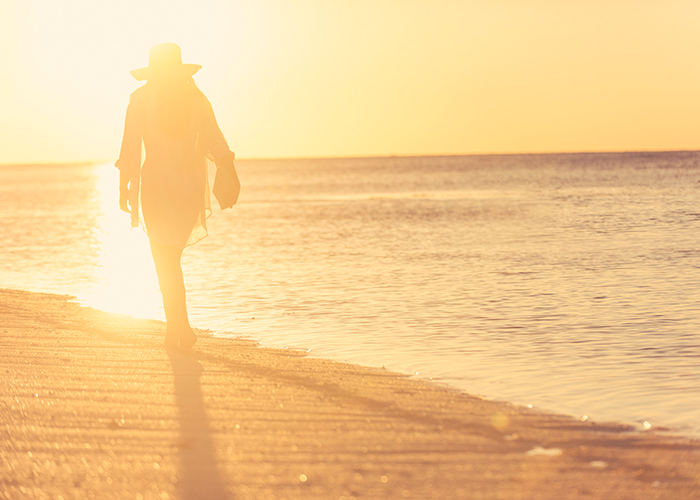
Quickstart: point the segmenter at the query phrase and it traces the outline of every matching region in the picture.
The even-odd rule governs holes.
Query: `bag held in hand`
[[[217,200],[221,209],[232,208],[236,203],[238,199],[240,191],[240,184],[235,169],[222,166],[217,169],[213,189],[213,193]]]

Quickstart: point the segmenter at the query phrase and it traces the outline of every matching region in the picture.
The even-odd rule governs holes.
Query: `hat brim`
[[[147,67],[136,69],[129,72],[137,81],[147,80],[152,78],[163,77],[178,76],[187,77],[192,76],[201,69],[202,65],[192,64],[180,64],[178,65],[163,67],[157,69],[153,67]]]

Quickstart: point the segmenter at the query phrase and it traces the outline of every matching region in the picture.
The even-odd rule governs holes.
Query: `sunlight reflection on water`
[[[126,314],[138,317],[164,319],[164,315],[156,276],[150,253],[148,238],[140,228],[129,229],[129,215],[120,210],[116,201],[116,186],[118,186],[118,171],[112,164],[95,167],[96,180],[95,189],[97,193],[96,209],[100,216],[98,220],[99,263],[96,267],[94,282],[78,295],[78,300],[101,310]]]

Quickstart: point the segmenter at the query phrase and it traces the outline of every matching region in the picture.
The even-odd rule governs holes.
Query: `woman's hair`
[[[148,85],[154,89],[156,110],[161,130],[166,135],[173,138],[182,138],[189,124],[195,94],[198,90],[192,77],[168,77],[149,80]]]

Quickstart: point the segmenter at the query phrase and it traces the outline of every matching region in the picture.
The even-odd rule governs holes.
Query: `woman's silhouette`
[[[196,336],[189,325],[181,263],[183,248],[197,242],[207,235],[206,220],[211,213],[207,163],[207,158],[217,163],[217,187],[229,200],[222,208],[236,203],[240,186],[234,165],[235,158],[219,128],[209,101],[195,85],[192,77],[202,66],[182,63],[180,48],[176,44],[164,43],[152,47],[149,52],[149,66],[130,72],[136,79],[148,82],[132,93],[126,115],[125,129],[119,158],[116,164],[120,171],[120,208],[131,213],[132,227],[140,225],[140,213],[148,236],[161,290],[167,323],[165,342],[166,349],[178,349],[187,353],[196,342]],[[142,143],[147,157],[141,166]],[[219,173],[225,179],[220,182]]]

